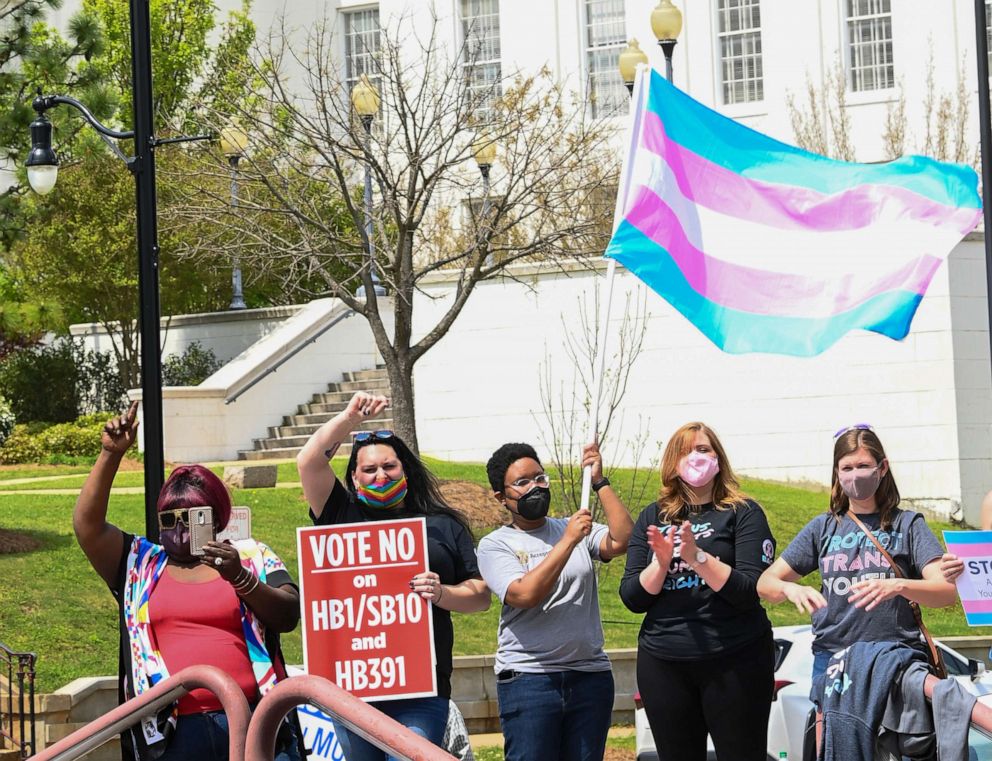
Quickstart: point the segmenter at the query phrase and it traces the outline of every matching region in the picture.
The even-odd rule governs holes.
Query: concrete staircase
[[[299,406],[296,414],[284,416],[282,425],[269,427],[269,437],[255,440],[253,449],[239,451],[239,460],[260,460],[294,458],[314,431],[344,409],[355,392],[360,390],[390,396],[388,376],[384,367],[374,369],[345,373],[343,382],[328,384],[327,392],[314,394],[310,402]],[[363,421],[356,430],[369,430],[390,429],[392,424],[391,413],[388,408],[377,416]],[[351,442],[344,442],[336,454],[348,456],[351,450]]]

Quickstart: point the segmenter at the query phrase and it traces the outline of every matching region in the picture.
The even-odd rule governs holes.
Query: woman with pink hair
[[[133,698],[184,667],[208,664],[220,668],[235,679],[252,707],[279,680],[287,676],[277,635],[293,630],[299,621],[299,593],[282,561],[268,546],[250,539],[236,542],[206,542],[201,554],[192,554],[189,511],[197,507],[212,507],[215,532],[225,529],[231,514],[231,497],[221,479],[202,465],[181,466],[172,471],[157,500],[160,543],[125,532],[107,521],[110,489],[123,456],[137,438],[136,403],[123,415],[109,420],[101,435],[102,450],[81,491],[73,513],[74,534],[94,569],[107,584],[118,603],[120,628],[120,699]],[[135,760],[226,759],[228,747],[226,716],[215,696],[207,690],[194,690],[138,726],[122,732],[122,758]],[[298,745],[299,732],[294,720],[282,724],[275,761],[299,761],[302,755]]]

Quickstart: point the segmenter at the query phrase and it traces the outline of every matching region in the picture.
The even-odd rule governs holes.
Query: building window
[[[722,80],[723,104],[730,104],[763,101],[763,80],[761,26],[759,0],[718,0],[717,8],[718,22],[718,34]]]
[[[626,46],[624,0],[586,0],[585,6],[587,72],[588,76],[587,97],[594,117],[604,117],[623,113],[627,110],[629,98],[618,69],[619,54]]]
[[[379,66],[377,62],[381,44],[380,33],[379,11],[377,7],[368,9],[343,12],[345,49],[345,71],[348,94],[362,75],[367,75],[371,83],[380,89]]]
[[[849,83],[854,92],[893,88],[895,83],[893,58],[891,12],[891,0],[846,0],[847,12]]]
[[[499,0],[461,0],[461,16],[464,45],[463,73],[465,77],[468,94],[476,118],[483,123],[489,121],[496,102],[502,94]]]

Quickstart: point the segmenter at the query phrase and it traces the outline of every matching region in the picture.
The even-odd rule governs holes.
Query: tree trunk
[[[419,448],[417,439],[412,371],[412,367],[403,359],[393,362],[387,362],[386,366],[391,388],[391,408],[394,430],[413,452],[419,455]]]

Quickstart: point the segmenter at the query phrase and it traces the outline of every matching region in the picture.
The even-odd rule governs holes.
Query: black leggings
[[[767,635],[735,652],[703,660],[675,661],[660,659],[639,648],[637,658],[637,683],[655,742],[660,761],[706,761],[706,735],[711,735],[719,761],[765,761],[770,707],[774,688],[774,645],[770,630]]]

